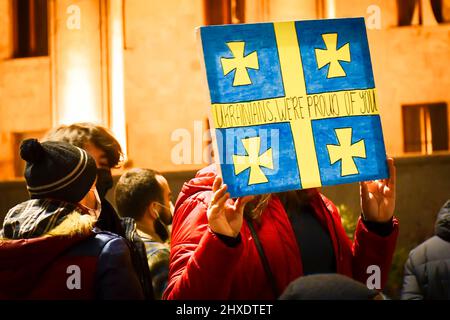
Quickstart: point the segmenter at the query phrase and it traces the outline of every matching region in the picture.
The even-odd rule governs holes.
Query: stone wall
[[[124,58],[125,106],[126,112],[129,156],[132,165],[153,168],[164,171],[178,171],[195,170],[202,166],[202,159],[195,159],[193,152],[196,145],[202,145],[201,137],[205,118],[209,115],[208,96],[205,79],[201,66],[200,51],[195,36],[195,27],[203,24],[203,9],[201,0],[169,0],[162,2],[138,0],[127,0],[124,7],[125,45]],[[378,5],[381,10],[382,30],[370,30],[368,34],[387,152],[393,156],[403,155],[403,136],[401,112],[401,104],[436,102],[450,102],[450,77],[446,71],[450,58],[449,25],[414,27],[396,27],[396,2],[389,0],[336,0],[336,17],[361,16],[368,17],[367,9],[370,4]],[[11,132],[34,131],[51,128],[52,123],[50,96],[50,67],[49,58],[10,59],[12,50],[11,31],[11,9],[8,1],[0,1],[0,115],[0,180],[13,178],[13,149]],[[315,19],[318,10],[316,1],[279,0],[265,1],[248,1],[248,9],[264,5],[264,20]],[[181,140],[180,136],[173,135],[177,131],[189,135],[188,147],[192,154],[187,164],[180,164],[173,161],[172,152]],[[88,19],[89,15],[82,13],[82,17]],[[254,23],[258,17],[252,17]]]
[[[39,132],[47,130],[52,127],[52,116],[50,98],[50,70],[48,57],[41,57],[37,58],[33,58],[11,59],[0,61],[0,176],[0,180],[2,180],[14,178],[14,157],[17,157],[17,151],[14,147],[15,143],[14,134],[23,134],[28,135],[34,132]]]
[[[14,134],[38,132],[50,128],[52,117],[50,99],[50,63],[48,57],[28,58],[12,59],[13,52],[12,13],[11,1],[2,0],[0,4],[0,124],[0,180],[10,179],[14,178],[15,139]]]
[[[165,171],[182,171],[200,167],[202,163],[178,164],[172,162],[171,151],[178,141],[172,141],[172,133],[178,129],[187,129],[193,135],[195,121],[202,121],[208,116],[207,91],[203,81],[199,57],[200,50],[196,41],[195,28],[203,23],[202,0],[186,1],[149,1],[127,0],[125,8],[126,43],[125,58],[125,97],[128,137],[129,156],[135,166],[145,166]]]

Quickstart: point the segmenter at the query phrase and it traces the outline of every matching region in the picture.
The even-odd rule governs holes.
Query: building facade
[[[126,150],[129,165],[154,168],[163,171],[185,171],[199,168],[209,161],[207,125],[208,112],[208,94],[194,27],[206,24],[234,23],[365,16],[387,153],[396,157],[422,154],[449,153],[449,132],[450,74],[446,71],[450,61],[450,1],[408,0],[170,0],[163,1],[131,0],[0,0],[0,180],[9,180],[22,177],[23,164],[17,154],[21,139],[41,136],[54,125],[79,121],[93,121],[110,128],[116,135]]]

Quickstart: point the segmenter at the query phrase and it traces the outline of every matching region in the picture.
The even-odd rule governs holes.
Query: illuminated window
[[[449,23],[450,21],[450,0],[430,0],[431,2],[432,9],[437,22],[440,23]]]
[[[48,55],[48,5],[47,0],[12,0],[13,16],[13,26],[14,48],[14,57],[23,57],[44,56]]]
[[[418,15],[418,23],[414,23],[415,24],[422,24],[422,8],[421,1],[415,0],[397,0],[397,5],[398,25],[401,26],[406,26],[411,25],[413,24],[413,20],[414,15],[417,5]]]
[[[398,24],[399,26],[418,25],[423,25],[423,0],[397,0]],[[433,12],[435,18],[438,23],[446,23],[450,22],[450,0],[424,0],[426,1],[430,1],[431,8]]]
[[[241,23],[245,23],[245,0],[203,0],[204,15],[204,19],[205,25],[212,25]]]
[[[404,146],[404,152],[416,152],[424,154],[430,154],[437,151],[444,151],[448,150],[448,126],[447,103],[433,103],[435,104],[413,105],[406,105],[402,106],[403,120]]]

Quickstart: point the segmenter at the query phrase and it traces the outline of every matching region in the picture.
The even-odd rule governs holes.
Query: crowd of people
[[[184,184],[174,207],[169,181],[158,171],[144,168],[126,170],[117,182],[114,195],[117,209],[106,199],[106,194],[113,186],[112,169],[120,165],[122,157],[121,146],[110,132],[101,126],[88,123],[77,123],[52,129],[42,141],[31,139],[23,141],[20,147],[20,156],[26,163],[24,175],[30,199],[11,208],[4,219],[0,234],[0,299],[194,299],[213,300],[334,299],[385,299],[382,290],[387,281],[398,234],[398,222],[395,217],[396,173],[393,159],[388,159],[390,178],[360,183],[361,215],[358,220],[353,242],[347,236],[335,205],[315,188],[231,199],[225,184],[213,165],[201,169],[194,178]],[[438,216],[435,236],[412,251],[406,264],[402,299],[450,299],[449,283],[450,265],[450,202],[446,202]],[[379,279],[368,288],[374,265]]]

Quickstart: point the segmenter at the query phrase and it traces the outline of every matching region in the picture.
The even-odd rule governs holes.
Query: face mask
[[[159,205],[170,214],[168,218],[166,213],[163,218],[162,220],[160,215],[159,212],[155,212],[157,213],[158,220],[160,220],[164,225],[168,225],[172,224],[172,220],[174,208],[174,207],[171,201],[170,203],[170,207],[168,207],[158,202],[158,206]],[[170,221],[167,221],[167,219],[170,219]]]
[[[165,224],[159,219],[155,219],[157,220],[154,220],[154,227],[155,231],[159,236],[161,239],[161,240],[165,242],[169,237],[169,233],[167,228]]]
[[[100,216],[101,208],[101,201],[98,193],[96,189],[94,188],[89,191],[89,192],[93,192],[96,202],[95,209],[87,206],[83,204],[80,204],[89,214],[90,215],[97,218]]]
[[[112,188],[113,184],[113,180],[111,172],[111,170],[106,168],[98,168],[97,171],[97,179],[96,186],[100,199],[105,199],[106,194],[108,190]]]
[[[100,215],[101,209],[101,200],[98,192],[97,189],[95,189],[93,190],[96,200],[96,209],[91,209],[90,214],[96,217],[97,219]]]

